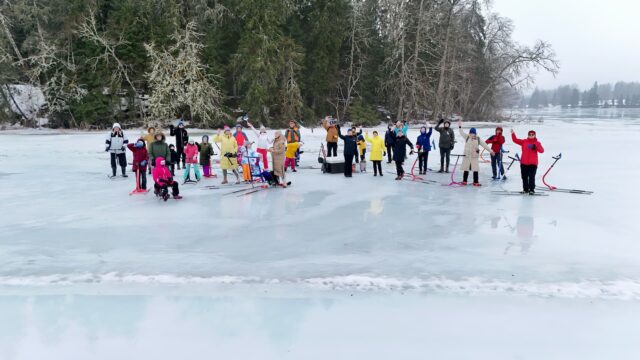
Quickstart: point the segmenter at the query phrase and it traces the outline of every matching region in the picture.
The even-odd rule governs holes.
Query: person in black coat
[[[388,161],[387,163],[391,163],[393,154],[392,151],[394,143],[395,138],[392,124],[388,124],[388,129],[385,134],[385,146],[387,151]]]
[[[175,141],[177,152],[180,158],[182,163],[182,167],[185,168],[185,162],[186,156],[184,152],[184,148],[188,142],[189,139],[187,130],[184,127],[184,123],[178,115],[178,121],[177,128],[170,124],[170,136],[175,136],[176,140]],[[178,161],[178,170],[180,170],[180,161]]]
[[[397,134],[394,134],[393,159],[396,164],[397,176],[394,180],[401,180],[404,175],[403,163],[406,157],[406,147],[409,146],[411,150],[410,155],[413,154],[414,147],[408,138],[404,135],[403,131],[398,131]]]
[[[349,129],[346,136],[342,135],[340,126],[337,124],[338,135],[344,142],[344,156],[345,160],[344,169],[344,173],[345,177],[352,177],[352,166],[354,158],[358,154],[357,147],[357,138],[353,133],[352,129]]]

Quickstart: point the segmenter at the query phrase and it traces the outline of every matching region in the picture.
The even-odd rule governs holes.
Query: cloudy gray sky
[[[513,20],[515,27],[514,39],[523,44],[533,44],[536,39],[546,40],[552,44],[561,63],[560,72],[556,79],[546,74],[538,74],[536,86],[543,88],[551,88],[565,84],[576,84],[584,89],[589,87],[595,82],[640,81],[640,2],[636,0],[610,0],[606,1],[596,0],[493,0],[493,11]]]

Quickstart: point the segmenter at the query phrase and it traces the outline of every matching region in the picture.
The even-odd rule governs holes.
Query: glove
[[[536,150],[536,145],[534,144],[530,144],[529,143],[528,148],[534,151]]]
[[[386,156],[387,155],[386,151],[383,151],[383,156]]]
[[[125,151],[125,147],[123,145],[120,150],[123,151]]]
[[[108,152],[109,151],[109,147],[107,147],[106,149],[105,147],[105,152]]]
[[[144,167],[147,166],[148,162],[145,160],[144,160],[140,162],[140,166]]]

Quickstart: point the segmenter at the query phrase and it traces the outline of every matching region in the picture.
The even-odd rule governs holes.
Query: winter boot
[[[460,183],[462,186],[466,186],[468,183],[465,181],[464,181]]]
[[[483,186],[479,183],[473,183],[473,186],[476,187],[480,187]]]
[[[114,177],[116,177],[116,168],[114,167],[112,167],[112,177],[111,175],[112,179]]]
[[[122,177],[126,177],[125,178],[129,176],[126,174],[126,167],[122,167]]]

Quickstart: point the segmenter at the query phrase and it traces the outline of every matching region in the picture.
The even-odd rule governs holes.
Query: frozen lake
[[[593,196],[554,193],[547,197],[498,196],[490,191],[521,188],[517,166],[511,169],[506,183],[490,183],[490,166],[481,164],[481,188],[449,188],[449,175],[428,173],[439,185],[393,181],[393,175],[356,174],[350,179],[306,168],[287,175],[293,186],[287,189],[272,189],[245,196],[227,195],[232,189],[204,190],[202,185],[217,184],[220,180],[205,180],[197,185],[180,187],[185,199],[163,203],[150,195],[129,197],[135,180],[111,181],[105,176],[110,170],[108,155],[102,151],[105,133],[68,133],[29,131],[0,133],[0,264],[0,359],[69,359],[210,358],[214,356],[254,359],[399,358],[485,358],[532,359],[601,358],[635,359],[640,351],[640,244],[637,240],[640,225],[636,218],[639,196],[630,182],[640,177],[640,169],[634,156],[640,134],[640,110],[547,110],[528,114],[528,121],[501,125],[522,137],[533,127],[546,150],[541,156],[538,179],[560,152],[563,156],[547,179],[558,187],[594,190]],[[326,133],[320,128],[303,132],[304,150],[302,165],[317,165],[317,150]],[[482,138],[492,135],[494,126],[477,125]],[[438,152],[431,152],[429,167],[437,169]],[[508,138],[505,148],[515,154],[517,148]],[[411,129],[409,138],[414,142],[419,129]],[[130,141],[141,131],[128,129]],[[394,166],[383,164],[384,171],[394,171]],[[453,153],[463,152],[459,141]]]

